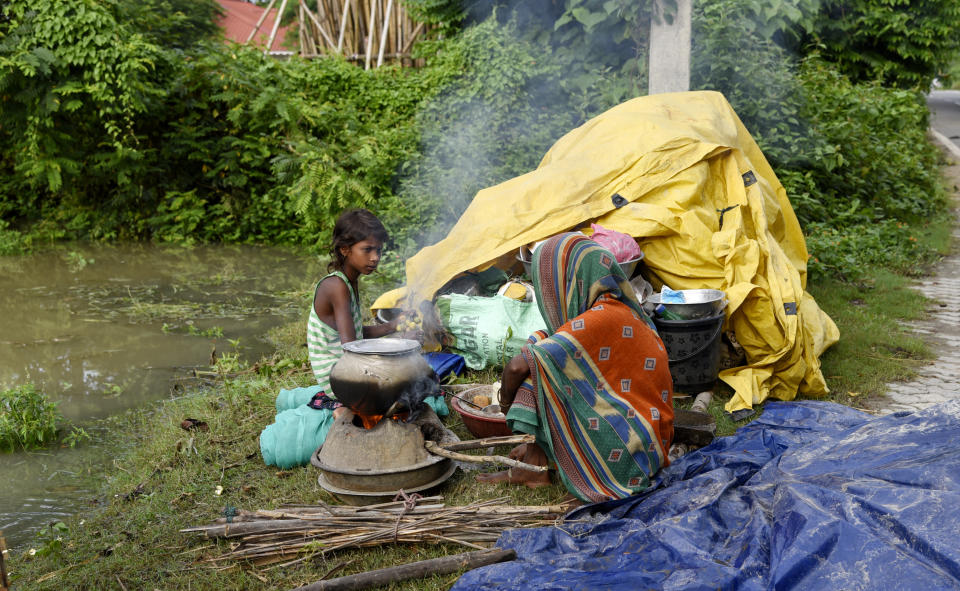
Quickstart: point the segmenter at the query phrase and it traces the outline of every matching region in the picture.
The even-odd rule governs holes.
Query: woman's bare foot
[[[516,468],[511,468],[507,470],[491,473],[485,473],[479,474],[475,477],[478,482],[487,483],[507,482],[513,484],[522,484],[530,488],[535,488],[551,484],[548,471],[540,472]],[[533,443],[519,445],[510,451],[509,458],[533,465],[544,466],[548,464],[546,455],[538,445]]]

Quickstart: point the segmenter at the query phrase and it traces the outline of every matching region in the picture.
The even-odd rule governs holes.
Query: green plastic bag
[[[502,296],[484,297],[450,294],[437,297],[436,308],[441,321],[450,338],[446,343],[447,348],[463,356],[468,367],[477,370],[483,369],[488,365],[500,366],[504,364],[519,352],[531,334],[547,328],[535,302],[523,302]]]

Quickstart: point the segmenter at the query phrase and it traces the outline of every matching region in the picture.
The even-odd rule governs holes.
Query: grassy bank
[[[227,551],[225,542],[208,542],[178,532],[182,528],[210,523],[232,508],[255,510],[297,503],[338,502],[318,486],[314,467],[280,470],[264,465],[259,455],[258,434],[274,418],[274,399],[279,389],[308,385],[313,381],[306,368],[301,325],[297,322],[272,333],[278,351],[257,370],[230,376],[182,397],[111,420],[111,445],[118,450],[112,465],[104,466],[105,482],[95,508],[39,535],[30,549],[10,555],[9,568],[15,589],[233,589],[292,588],[313,582],[338,567],[337,576],[469,550],[453,544],[390,546],[325,554],[318,547],[308,559],[288,567],[219,569],[207,561]],[[923,316],[927,303],[921,294],[909,288],[910,277],[879,269],[869,269],[855,283],[824,279],[812,282],[808,289],[840,328],[841,340],[822,357],[823,371],[832,390],[829,400],[867,410],[881,406],[886,382],[910,377],[917,365],[933,355],[922,341],[906,332],[902,323]],[[558,503],[567,493],[559,484],[536,490],[475,484],[472,474],[457,473],[441,491],[448,505],[506,496],[515,504]],[[942,253],[947,253],[952,220],[942,216],[914,229],[918,238]],[[394,589],[446,589],[456,580],[457,574],[394,585]],[[730,394],[721,392],[711,407],[721,434],[730,434],[737,426],[721,410]],[[210,431],[183,431],[179,422],[187,416],[206,420]],[[951,188],[960,183],[960,167],[945,168]],[[452,415],[447,422],[461,437],[469,437],[458,417]],[[494,373],[469,376],[468,381],[492,381]]]

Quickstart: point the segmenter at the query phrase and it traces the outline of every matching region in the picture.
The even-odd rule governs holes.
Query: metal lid
[[[419,342],[411,339],[395,338],[377,338],[373,339],[365,339],[352,341],[342,345],[344,350],[352,353],[363,354],[390,355],[399,355],[417,352],[420,348]]]

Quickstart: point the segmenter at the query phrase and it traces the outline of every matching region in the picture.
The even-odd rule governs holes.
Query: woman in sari
[[[500,403],[512,431],[534,435],[536,443],[519,446],[510,455],[528,464],[556,466],[564,486],[576,497],[588,503],[626,497],[646,489],[653,474],[668,462],[667,455],[673,436],[672,384],[665,348],[611,253],[580,233],[555,235],[534,251],[532,273],[538,305],[548,329],[532,335],[520,353],[505,366],[502,377]],[[508,482],[535,487],[550,483],[548,473],[515,469],[477,476],[481,482]]]

